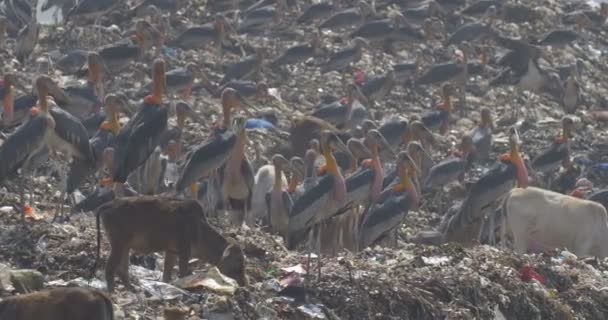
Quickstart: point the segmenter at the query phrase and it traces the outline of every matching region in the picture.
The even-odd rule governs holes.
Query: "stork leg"
[[[26,182],[25,181],[26,177],[25,176],[21,179],[20,188],[20,203],[21,219],[24,224],[25,224],[25,218],[26,214],[25,209],[25,186]]]
[[[320,228],[316,238],[317,242],[317,281],[320,282],[321,280],[321,230],[322,232],[321,228]]]
[[[65,188],[62,188],[61,194],[57,203],[55,214],[51,222],[52,223],[54,223],[57,219],[59,217],[63,217],[63,205],[65,193]]]

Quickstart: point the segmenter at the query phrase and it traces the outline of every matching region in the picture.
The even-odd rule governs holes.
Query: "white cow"
[[[599,203],[580,199],[543,189],[529,187],[525,189],[517,188],[512,190],[507,196],[503,205],[503,209],[507,219],[507,226],[513,234],[514,248],[516,252],[523,253],[527,251],[532,240],[546,247],[561,248],[566,248],[577,255],[582,257],[593,256],[600,258],[608,257],[608,215],[605,208]]]

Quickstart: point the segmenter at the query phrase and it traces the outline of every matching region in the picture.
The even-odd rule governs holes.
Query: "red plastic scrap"
[[[532,267],[531,267],[527,265],[520,270],[520,279],[525,282],[529,282],[533,280],[533,279],[537,281],[542,284],[544,284],[544,277],[535,271],[534,271]]]

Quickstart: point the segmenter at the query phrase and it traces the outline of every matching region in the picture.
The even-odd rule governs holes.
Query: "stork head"
[[[357,160],[362,159],[371,158],[372,154],[369,148],[359,139],[352,138],[347,141],[347,146],[350,151]]]
[[[488,24],[493,25],[496,20],[497,20],[498,16],[498,11],[495,5],[490,5],[486,10],[485,15],[484,13],[484,18]]]
[[[411,159],[415,160],[415,163],[420,164],[423,160],[432,162],[432,157],[420,143],[416,141],[412,141],[408,143],[407,147],[407,151]]]
[[[410,123],[409,129],[411,137],[409,141],[417,140],[425,143],[429,143],[431,145],[436,145],[436,140],[432,132],[420,121],[417,120]]]
[[[102,81],[102,76],[101,57],[96,52],[92,52],[87,55],[88,73],[89,81],[94,84],[96,84]]]
[[[320,138],[321,150],[323,155],[326,159],[326,168],[328,173],[333,174],[338,173],[337,165],[333,156],[332,151],[341,151],[347,154],[352,161],[356,162],[355,158],[347,147],[334,132],[327,130],[321,132]]]
[[[252,117],[255,115],[248,109],[256,109],[251,105],[234,89],[228,87],[223,90],[221,96],[223,112],[225,117],[230,114],[232,110],[237,110],[243,105],[249,108],[243,108],[243,110],[248,116]]]
[[[372,150],[376,149],[380,146],[384,149],[388,150],[390,154],[394,157],[396,157],[396,155],[392,148],[384,136],[378,130],[374,129],[370,130],[369,130],[366,136],[365,143],[366,141],[366,146]]]
[[[513,127],[509,129],[509,138],[510,152],[507,154],[501,156],[501,159],[510,161],[516,168],[517,170],[516,178],[518,183],[518,187],[523,188],[527,187],[528,183],[528,174],[527,169],[523,160],[519,152],[519,145],[520,141],[517,129]]]
[[[272,164],[276,167],[281,169],[286,168],[289,166],[290,166],[290,162],[284,156],[280,154],[274,154],[272,158]]]
[[[0,86],[3,86],[7,88],[6,93],[2,99],[1,103],[2,105],[2,120],[4,125],[8,125],[12,123],[14,115],[14,99],[12,87],[18,82],[16,75],[8,73],[4,75],[2,82],[4,83],[0,83]]]
[[[393,186],[393,191],[398,192],[408,191],[417,200],[416,189],[411,179],[419,171],[417,167],[406,151],[401,151],[397,156],[397,167],[399,178],[399,183]]]
[[[47,101],[47,96],[49,96],[49,85],[54,81],[47,76],[41,76],[36,79],[36,88],[38,95],[38,102],[42,110],[44,111],[48,108]]]
[[[147,96],[143,101],[147,104],[159,105],[162,104],[162,99],[163,93],[166,87],[165,68],[165,63],[163,59],[155,59],[153,66],[153,91],[151,95]]]
[[[51,96],[57,101],[61,101],[68,102],[70,101],[63,90],[48,76],[39,76],[35,82],[35,87],[39,97],[44,96],[44,97]]]

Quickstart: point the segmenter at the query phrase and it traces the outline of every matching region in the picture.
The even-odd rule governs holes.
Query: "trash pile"
[[[400,242],[396,248],[374,247],[359,253],[321,258],[321,277],[318,279],[317,258],[313,253],[309,273],[307,253],[288,252],[279,239],[258,230],[225,230],[226,234],[241,242],[248,259],[247,273],[250,278],[250,286],[239,288],[235,281],[222,275],[215,267],[195,271],[193,275],[177,280],[170,284],[161,282],[160,255],[131,257],[130,272],[135,290],[130,291],[121,286],[113,296],[116,314],[128,319],[158,319],[166,308],[178,308],[194,319],[523,319],[603,319],[608,313],[608,262],[592,259],[582,260],[566,251],[535,255],[518,256],[509,251],[484,245],[471,248],[450,244],[439,247],[423,246]],[[2,222],[0,241],[0,291],[4,295],[13,292],[27,292],[44,287],[73,286],[105,287],[101,270],[97,270],[96,277],[90,278],[90,270],[95,260],[95,227],[92,217],[76,216],[69,224],[51,225],[44,222],[31,223],[29,231],[22,229],[14,217],[2,214],[0,218]],[[102,266],[107,256],[107,246],[103,245]]]
[[[281,238],[257,227],[234,229],[222,221],[210,220],[227,237],[236,240],[245,252],[250,285],[242,288],[215,268],[192,263],[196,270],[193,275],[168,283],[161,282],[163,255],[132,256],[130,268],[134,289],[130,290],[120,284],[112,296],[117,319],[162,319],[163,315],[174,313],[187,319],[596,319],[608,319],[608,260],[582,259],[563,249],[531,255],[517,255],[509,249],[482,245],[466,248],[456,244],[429,246],[414,244],[409,240],[418,232],[436,227],[447,209],[466,192],[458,186],[447,186],[433,200],[425,199],[418,210],[410,211],[399,231],[396,245],[373,246],[358,253],[343,253],[332,257],[287,250]],[[19,205],[17,183],[5,182],[0,189],[0,297],[56,286],[87,286],[104,289],[103,270],[109,249],[107,241],[102,239],[101,260],[94,271],[97,232],[92,212],[73,214],[67,222],[49,224],[60,196],[61,169],[50,160],[41,167],[29,186],[36,200],[24,228],[15,209]],[[581,62],[580,80],[582,103],[571,116],[575,124],[571,145],[575,173],[562,169],[553,183],[555,190],[570,192],[580,174],[592,182],[594,190],[606,188],[608,179],[608,29],[605,23],[602,28],[588,31],[573,44],[562,48],[547,48],[546,56],[555,67]],[[268,97],[253,103],[260,109],[273,109],[278,119],[276,128],[287,129],[295,115],[308,114],[324,95],[342,97],[345,82],[359,82],[385,72],[397,63],[414,62],[421,53],[427,65],[451,61],[454,53],[441,42],[432,40],[396,49],[397,56],[369,51],[364,54],[353,74],[320,74],[315,59],[279,72],[263,69],[258,80],[269,85]],[[471,78],[467,85],[465,116],[455,119],[446,136],[435,135],[439,143],[434,155],[439,160],[454,149],[463,134],[473,128],[483,106],[489,108],[497,120],[492,155],[507,151],[507,131],[510,126],[518,127],[526,160],[531,159],[559,134],[559,122],[565,113],[559,101],[548,95],[536,95],[533,104],[538,121],[520,120],[512,116],[513,110],[523,108],[529,98],[512,87],[489,87],[488,82],[499,70],[490,69]],[[77,42],[61,24],[42,27],[34,63],[23,66],[0,49],[0,60],[5,68],[20,71],[21,78],[33,80],[38,73],[51,74],[64,81],[54,63],[70,49],[92,46],[85,35]],[[369,111],[375,121],[397,115],[409,118],[433,107],[440,99],[438,86],[396,86]],[[554,28],[565,1],[539,0],[526,3],[539,16],[527,23],[505,22],[496,27],[505,35],[530,39]],[[221,114],[220,102],[200,85],[194,87],[191,105],[206,123],[188,122],[183,132],[184,148],[188,149],[204,140]],[[287,19],[272,28],[268,35],[251,38],[243,34],[238,41],[264,48],[266,56],[273,57],[316,32],[316,27],[307,25],[295,29]],[[204,67],[206,78],[217,84],[225,73],[214,50],[182,51],[165,45],[161,51],[168,64],[177,67],[196,60]],[[122,92],[128,97],[130,107],[139,105],[139,91],[148,82],[150,65],[139,61],[122,73],[114,75],[107,92]],[[268,162],[273,153],[277,139],[267,122],[251,122],[247,150],[255,169]],[[205,1],[190,1],[178,16],[167,36],[172,39],[186,26],[211,21],[212,15],[205,10]],[[105,44],[121,39],[131,26],[118,11],[106,17],[100,32]],[[325,50],[335,52],[346,45],[340,34],[329,32],[325,36]],[[488,169],[489,164],[474,167],[466,176],[465,184],[475,180]],[[92,180],[77,192],[86,195],[95,187]],[[227,65],[240,59],[238,55],[229,55],[222,62]],[[531,184],[541,184],[541,177],[532,177]]]

